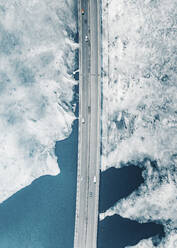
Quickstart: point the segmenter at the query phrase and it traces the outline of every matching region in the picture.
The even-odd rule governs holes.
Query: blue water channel
[[[151,222],[142,224],[120,216],[115,214],[115,215],[105,218],[104,220],[99,222],[98,231],[98,248],[109,248],[107,247],[116,248],[124,248],[124,247],[137,244],[141,240],[147,238],[153,237],[153,242],[155,246],[159,244],[161,240],[164,235],[164,230],[163,225]],[[104,212],[115,204],[119,199],[125,198],[141,185],[144,181],[142,174],[143,169],[139,167],[132,164],[127,164],[126,166],[119,169],[111,168],[101,173],[100,178],[100,192],[99,209],[99,213]]]
[[[75,212],[76,182],[77,167],[78,121],[75,121],[73,125],[73,131],[69,138],[62,141],[57,142],[55,149],[56,154],[59,159],[61,173],[56,176],[43,176],[36,180],[29,186],[18,192],[10,198],[0,205],[0,247],[3,248],[73,248]]]

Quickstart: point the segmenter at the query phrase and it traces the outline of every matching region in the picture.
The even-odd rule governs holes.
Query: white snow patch
[[[103,146],[102,161],[102,171],[112,166],[119,168],[124,164],[131,162],[139,166],[141,161],[146,168],[144,173],[145,183],[136,191],[127,198],[120,201],[106,212],[99,215],[102,219],[109,215],[117,213],[122,216],[144,222],[153,220],[164,224],[166,233],[166,243],[170,248],[172,237],[177,226],[176,212],[177,204],[176,198],[177,192],[177,179],[176,175],[177,157],[177,100],[176,96],[177,88],[177,60],[176,43],[177,33],[176,20],[177,10],[176,1],[155,1],[107,0],[103,0],[102,9],[103,32],[102,36],[103,44],[103,91],[102,142]],[[149,240],[141,242],[144,246],[151,243]],[[155,169],[150,161],[158,162]],[[144,162],[146,157],[148,161]]]
[[[1,133],[0,138],[0,203],[19,190],[28,185],[35,179],[43,175],[56,175],[60,172],[54,152],[55,142],[68,137],[71,132],[72,127],[72,123],[75,118],[71,104],[73,97],[73,87],[76,83],[69,71],[73,70],[75,51],[78,46],[70,37],[69,30],[76,33],[76,21],[74,15],[74,3],[70,0],[66,1],[62,0],[46,0],[42,1],[36,0],[29,1],[23,0],[2,0],[0,4],[0,13],[1,17],[0,30],[0,126]]]

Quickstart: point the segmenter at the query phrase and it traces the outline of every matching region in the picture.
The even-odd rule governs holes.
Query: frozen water
[[[164,224],[166,233],[166,237],[159,247],[174,247],[172,244],[177,237],[175,231],[177,227],[177,218],[176,213],[177,203],[176,199],[177,191],[177,176],[176,172],[177,158],[177,101],[176,97],[177,83],[177,53],[176,49],[177,31],[176,21],[177,9],[177,1],[159,1],[141,0],[129,1],[122,0],[118,1],[114,0],[103,0],[102,10],[103,26],[103,108],[102,171],[112,166],[119,168],[129,162],[145,167],[146,171],[142,174],[145,180],[144,184],[140,186],[138,190],[131,194],[128,198],[120,200],[117,204],[105,213],[101,214],[101,218],[117,213],[124,217],[134,219],[140,222],[155,221]],[[142,241],[137,247],[153,247],[152,241]]]
[[[33,0],[29,1],[23,0],[2,0],[0,4],[0,14],[1,18],[0,25],[0,126],[1,133],[0,138],[0,203],[22,188],[28,185],[35,179],[45,174],[54,175],[59,174],[59,169],[54,152],[55,142],[65,138],[70,134],[73,120],[75,119],[71,102],[73,98],[73,87],[76,83],[72,76],[71,71],[74,66],[74,62],[75,50],[77,46],[74,42],[74,33],[76,33],[76,22],[74,14],[74,1],[70,0]]]
[[[177,243],[176,234],[173,230],[170,234],[169,236],[168,234],[164,240],[162,240],[161,244],[158,245],[158,248],[175,248],[177,247]],[[126,248],[153,248],[154,246],[152,240],[153,240],[152,238],[150,239],[140,241],[137,245],[133,246],[127,246]]]

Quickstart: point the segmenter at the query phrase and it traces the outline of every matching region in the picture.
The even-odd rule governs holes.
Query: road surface
[[[97,244],[98,207],[99,195],[99,184],[100,162],[100,127],[101,99],[100,63],[100,0],[78,0],[79,24],[79,42],[80,46],[79,57],[79,66],[80,70],[79,77],[79,138],[78,161],[77,189],[76,210],[75,229],[74,244],[74,248],[96,248]],[[82,7],[84,10],[84,15],[81,14]],[[88,35],[88,41],[84,38]]]

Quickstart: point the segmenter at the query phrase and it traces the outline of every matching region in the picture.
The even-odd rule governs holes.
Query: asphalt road
[[[100,132],[101,94],[100,67],[100,13],[99,15],[100,5],[99,0],[78,0],[79,22],[79,41],[80,45],[79,60],[79,66],[80,70],[79,77],[79,138],[78,161],[77,189],[76,210],[75,230],[74,243],[74,248],[96,248],[97,244],[98,207],[99,193],[100,154]],[[81,13],[81,9],[83,8],[85,12],[83,16]],[[87,35],[88,37],[88,41],[84,40]],[[94,177],[97,179],[95,183]]]

